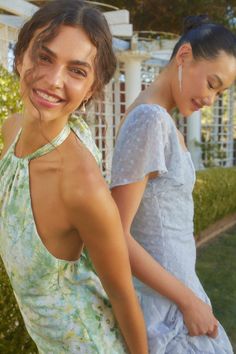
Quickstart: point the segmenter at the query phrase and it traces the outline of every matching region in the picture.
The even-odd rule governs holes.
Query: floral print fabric
[[[92,354],[96,353],[103,354],[122,354],[127,353],[126,347],[118,329],[107,297],[98,278],[91,268],[91,263],[84,252],[78,261],[70,262],[55,258],[44,246],[37,232],[32,212],[29,185],[29,161],[42,155],[48,153],[63,142],[73,129],[78,138],[82,141],[95,157],[99,163],[101,156],[92,139],[90,131],[84,121],[80,118],[72,117],[61,133],[50,143],[25,158],[17,158],[13,153],[18,136],[0,163],[0,252],[28,331],[35,342],[40,354],[60,354],[71,353]]]

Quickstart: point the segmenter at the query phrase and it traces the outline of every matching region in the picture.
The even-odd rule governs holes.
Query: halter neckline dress
[[[7,272],[27,329],[41,354],[126,354],[127,350],[112,313],[111,306],[99,280],[91,266],[91,262],[83,252],[79,260],[72,262],[56,258],[47,250],[37,232],[32,210],[29,183],[29,161],[49,153],[65,141],[72,130],[99,162],[100,154],[93,140],[87,124],[80,118],[72,118],[69,124],[65,126],[59,135],[49,143],[31,154],[23,158],[16,157],[14,151],[20,132],[0,163],[0,253]]]

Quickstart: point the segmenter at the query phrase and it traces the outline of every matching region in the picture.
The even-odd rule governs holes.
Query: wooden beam
[[[129,50],[130,48],[130,41],[125,40],[114,37],[113,38],[113,48],[116,50],[122,51]]]
[[[110,29],[113,36],[129,38],[132,37],[133,33],[133,25],[131,24],[118,24],[116,25],[110,25]]]
[[[7,1],[5,0],[0,0],[0,7],[6,11],[16,14],[18,16],[8,15],[0,15],[0,23],[1,23],[10,27],[20,28],[24,22],[24,20],[32,15],[38,8],[38,7],[27,2],[23,0],[11,0]],[[129,11],[125,10],[120,10],[116,11],[111,11],[104,13],[105,16],[108,22],[113,36],[129,38],[133,35],[133,26],[129,22]]]
[[[23,18],[27,18],[32,16],[35,11],[37,11],[38,7],[37,6],[27,2],[23,0],[0,0],[0,9],[2,9],[15,15],[22,16]]]
[[[21,28],[24,22],[24,19],[22,17],[11,15],[4,15],[0,14],[0,24],[7,25],[5,26],[16,28],[18,29]]]
[[[118,11],[113,11],[105,12],[103,13],[107,20],[109,24],[109,25],[124,24],[129,24],[129,11],[127,10],[116,10]]]

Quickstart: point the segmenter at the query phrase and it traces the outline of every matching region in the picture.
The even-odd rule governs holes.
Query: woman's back
[[[39,192],[48,194],[48,200],[44,194],[41,199],[45,205],[46,213],[50,211],[47,225],[51,228],[52,240],[41,237],[34,213],[31,191],[40,180],[40,167],[43,171],[42,176],[49,180],[49,187],[51,175],[58,174],[58,179],[62,178],[64,165],[61,159],[63,153],[60,149],[69,137],[72,129],[79,139],[78,143],[81,149],[90,149],[98,159],[99,155],[90,136],[90,132],[84,123],[78,120],[78,124],[70,127],[67,124],[55,139],[32,154],[24,158],[18,158],[15,154],[15,147],[19,134],[0,162],[1,183],[0,192],[0,199],[2,204],[0,210],[0,248],[2,257],[25,321],[27,329],[32,337],[36,342],[41,353],[96,353],[126,353],[105,293],[98,278],[91,268],[91,263],[84,253],[74,261],[64,260],[62,249],[67,247],[67,243],[73,241],[68,231],[69,241],[64,240],[67,228],[63,234],[62,222],[66,226],[61,206],[55,204],[59,198],[58,194],[60,190],[58,182],[53,190],[43,188],[34,194],[35,201]],[[60,231],[57,241],[61,246],[53,248],[55,252],[63,256],[57,257],[50,252],[50,244],[56,243],[53,236],[57,231],[54,226],[54,219],[57,219]],[[82,248],[77,246],[74,254],[70,250],[65,253],[66,257],[80,253]],[[47,156],[41,164],[31,169],[31,164]],[[78,244],[78,235],[72,245]],[[48,230],[46,226],[44,234],[48,235]],[[32,178],[35,174],[36,178],[32,184]],[[54,190],[54,195],[52,199],[50,195]],[[51,163],[54,157],[55,164]],[[80,144],[86,144],[83,148]],[[45,229],[41,226],[40,231]]]

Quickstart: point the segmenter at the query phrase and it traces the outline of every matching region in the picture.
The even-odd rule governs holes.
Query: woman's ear
[[[88,100],[89,102],[92,97],[94,92],[92,88],[91,86],[91,88],[87,93],[85,99],[84,97],[84,101],[88,102]]]
[[[16,69],[19,75],[21,75],[22,67],[22,60],[18,59],[16,62]]]
[[[184,64],[184,62],[188,61],[188,62],[192,61],[193,57],[192,48],[190,43],[183,43],[185,44],[181,45],[177,52],[176,57],[175,55],[176,62],[178,66]]]

